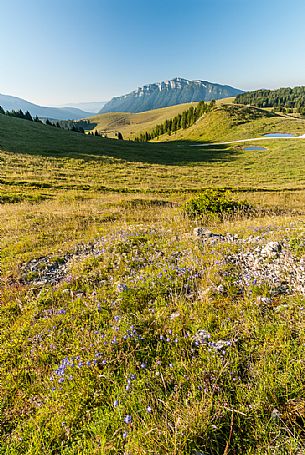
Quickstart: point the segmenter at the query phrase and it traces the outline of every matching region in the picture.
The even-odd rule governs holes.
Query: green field
[[[121,454],[302,455],[305,450],[304,310],[305,297],[298,287],[302,282],[302,259],[305,253],[305,140],[261,141],[267,151],[245,152],[240,144],[216,147],[213,142],[254,137],[271,131],[305,133],[305,122],[251,112],[235,112],[229,105],[218,109],[189,129],[158,142],[136,143],[83,135],[0,115],[0,243],[1,249],[0,318],[0,454]],[[232,188],[232,199],[251,203],[251,211],[194,220],[185,215],[184,202],[206,188]],[[271,280],[250,279],[246,270],[242,286],[238,280],[243,265],[234,265],[228,258],[261,250],[268,242],[279,242],[283,252],[279,257],[262,259],[263,273],[274,270],[283,282],[292,284],[289,292],[275,291]],[[202,226],[222,235],[204,243],[193,235],[193,228]],[[212,142],[208,148],[191,147],[199,141]],[[286,258],[288,266],[275,265]]]
[[[133,138],[143,131],[150,131],[157,123],[163,123],[166,119],[171,118],[182,112],[192,106],[196,106],[197,103],[187,103],[164,108],[156,109],[145,112],[135,113],[123,112],[119,113],[115,112],[111,112],[94,116],[88,119],[91,123],[97,125],[92,129],[102,133],[106,133],[108,137],[115,137],[116,132],[120,131],[125,139]]]
[[[165,135],[159,138],[160,141],[198,141],[202,142],[207,141],[218,142],[222,140],[226,141],[244,139],[261,136],[267,133],[277,132],[301,134],[305,133],[305,119],[279,115],[270,113],[267,109],[262,110],[254,107],[245,107],[232,104],[220,105],[218,108],[212,112],[198,120],[194,125],[186,130],[180,130],[170,136]]]

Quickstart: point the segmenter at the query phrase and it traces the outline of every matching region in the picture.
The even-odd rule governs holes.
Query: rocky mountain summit
[[[141,112],[159,108],[171,106],[184,103],[215,100],[223,98],[235,96],[243,92],[240,90],[227,85],[222,85],[206,81],[198,80],[192,81],[178,77],[171,80],[145,85],[130,93],[123,96],[113,98],[101,109],[100,113],[111,112]]]

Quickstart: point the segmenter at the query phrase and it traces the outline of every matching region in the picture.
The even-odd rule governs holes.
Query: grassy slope
[[[304,187],[304,142],[268,142],[268,152],[245,153],[238,149],[221,149],[217,152],[173,144],[134,144],[88,137],[0,116],[0,154],[0,195],[40,200],[35,205],[26,200],[11,204],[0,204],[0,237],[2,256],[0,323],[0,453],[4,455],[64,453],[69,454],[190,454],[197,450],[214,455],[226,453],[226,446],[234,453],[250,455],[302,454],[304,450],[304,321],[301,314],[305,303],[303,296],[277,296],[267,305],[257,298],[270,295],[268,287],[250,287],[244,295],[238,294],[229,279],[219,274],[227,271],[222,260],[235,247],[229,244],[202,246],[189,235],[195,225],[183,216],[180,205],[188,196],[178,192],[190,188],[198,189],[204,186],[240,186],[277,188]],[[242,237],[261,235],[264,242],[304,236],[304,191],[250,194],[241,195],[259,206],[286,209],[280,217],[269,211],[265,217],[204,224],[214,231],[237,233]],[[46,255],[51,264],[61,263],[65,253],[72,253],[79,244],[87,245],[99,239],[100,257],[77,258],[59,285],[34,285],[35,271],[23,273],[22,264]],[[200,329],[209,331],[212,340],[238,340],[222,355],[194,345],[192,337]],[[101,187],[138,189],[138,194],[102,193]],[[225,284],[229,291],[223,295],[217,292],[218,284]],[[127,414],[132,417],[131,425],[123,422]],[[281,418],[270,418],[275,408]],[[49,266],[45,260],[40,267],[40,272]],[[297,220],[292,208],[298,210]]]
[[[254,137],[258,137],[266,133],[273,132],[289,132],[299,134],[305,134],[305,120],[278,116],[273,117],[266,111],[259,110],[255,108],[245,108],[234,105],[229,105],[220,107],[211,113],[201,118],[191,127],[185,130],[180,130],[170,136],[164,134],[158,141],[211,141],[215,142],[223,140],[224,141],[244,139]],[[247,110],[255,116],[255,112],[262,112],[261,117],[252,120],[250,115],[250,121],[244,121],[243,111]]]
[[[160,191],[188,189],[197,189],[216,186],[224,186],[236,188],[303,188],[305,184],[304,171],[305,141],[274,141],[266,143],[267,150],[263,152],[245,152],[239,147],[217,148],[217,150],[205,148],[191,147],[189,143],[141,144],[83,136],[77,133],[68,132],[18,119],[0,116],[0,143],[7,152],[0,152],[1,164],[0,170],[1,186],[1,194],[21,193],[25,194],[33,191],[41,195],[54,194],[59,191],[88,189],[94,191],[106,189],[149,191]],[[283,167],[283,156],[285,156],[285,167]]]
[[[98,125],[94,128],[100,132],[106,132],[109,137],[114,137],[116,131],[120,131],[125,139],[133,138],[143,131],[149,131],[154,128],[156,124],[162,123],[166,120],[175,116],[192,106],[194,106],[198,103],[188,103],[157,109],[139,113],[130,113],[126,112],[118,113],[110,113],[100,114],[90,118],[88,120]]]

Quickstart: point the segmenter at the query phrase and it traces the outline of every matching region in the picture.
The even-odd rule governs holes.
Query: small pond
[[[276,138],[295,137],[295,135],[290,133],[267,133],[269,134],[265,134],[264,137],[272,137]]]
[[[264,147],[258,146],[247,146],[249,147],[244,147],[243,150],[246,151],[263,151],[268,150]]]

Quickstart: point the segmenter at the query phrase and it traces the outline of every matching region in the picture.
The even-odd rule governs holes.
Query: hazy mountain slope
[[[21,98],[0,94],[0,105],[4,109],[9,111],[14,110],[22,110],[23,112],[28,111],[34,116],[56,119],[61,120],[76,120],[87,117],[93,114],[76,108],[66,108],[46,107],[37,105],[33,103],[27,101]]]
[[[197,102],[202,100],[207,101],[220,99],[238,95],[243,91],[229,86],[212,83],[205,81],[191,81],[181,78],[176,78],[170,81],[167,81],[146,85],[124,96],[114,98],[106,104],[100,112],[141,112],[159,108],[171,106],[184,103]]]
[[[66,103],[65,105],[59,106],[57,107],[66,109],[75,108],[88,112],[94,113],[98,113],[104,106],[107,102],[108,101],[101,101],[99,102],[90,102],[70,103]]]

